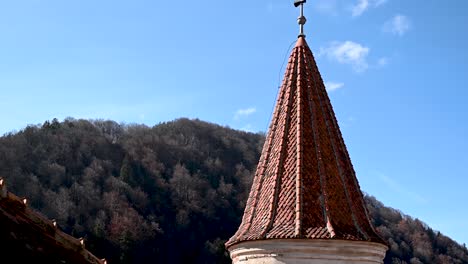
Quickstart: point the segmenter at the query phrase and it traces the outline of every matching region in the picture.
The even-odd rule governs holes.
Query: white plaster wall
[[[233,264],[330,264],[382,264],[388,247],[380,243],[337,240],[305,239],[278,239],[276,240],[265,240],[241,242],[228,248]]]

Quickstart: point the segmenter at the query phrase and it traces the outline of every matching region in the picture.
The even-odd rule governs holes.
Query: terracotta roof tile
[[[6,190],[6,181],[0,177],[0,240],[3,250],[0,258],[0,262],[7,261],[11,257],[15,258],[14,263],[22,263],[27,260],[35,260],[36,262],[80,264],[106,264],[106,260],[98,258],[85,249],[84,240],[75,238],[65,233],[58,229],[54,220],[50,220],[37,212],[30,209],[24,201],[24,198],[20,198]]]
[[[312,53],[303,37],[300,37],[289,59],[284,79],[280,89],[273,116],[245,210],[242,222],[236,234],[226,243],[227,247],[243,241],[253,240],[295,238],[326,239],[338,239],[383,242],[371,225],[359,185],[322,79]]]

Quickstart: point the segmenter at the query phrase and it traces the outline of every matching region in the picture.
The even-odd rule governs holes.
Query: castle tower
[[[301,7],[301,15],[298,20],[301,28],[297,42],[290,56],[282,85],[280,89],[275,109],[248,199],[241,224],[238,230],[226,244],[234,264],[316,263],[326,264],[337,263],[382,263],[387,247],[384,242],[376,233],[371,224],[363,197],[343,139],[322,79],[311,51],[305,39],[303,28],[305,21],[302,10],[305,0],[297,0],[295,5]]]

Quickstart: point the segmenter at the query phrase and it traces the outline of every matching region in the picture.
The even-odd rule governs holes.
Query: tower
[[[305,39],[303,28],[306,20],[303,14],[303,5],[307,0],[295,0],[295,7],[300,6],[301,14],[298,20],[300,31],[297,42],[289,59],[284,79],[280,89],[272,119],[239,229],[226,244],[234,263],[250,264],[303,263],[382,263],[387,247],[384,242],[376,233],[371,224],[362,194],[333,110],[313,55]]]

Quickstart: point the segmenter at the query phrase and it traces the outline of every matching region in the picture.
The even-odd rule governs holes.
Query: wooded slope
[[[49,217],[56,219],[60,228],[76,237],[85,237],[87,248],[96,255],[104,257],[113,263],[230,263],[223,244],[236,230],[240,222],[254,171],[262,148],[264,135],[244,132],[197,120],[181,119],[157,125],[151,128],[143,125],[121,125],[111,121],[97,121],[77,120],[69,118],[62,122],[55,120],[36,126],[30,126],[16,133],[7,134],[0,138],[0,176],[7,180],[9,190],[20,196],[28,197],[32,207]],[[419,220],[405,215],[394,209],[386,207],[374,198],[367,196],[366,200],[375,225],[380,234],[388,241],[390,248],[384,263],[468,263],[468,250],[447,237],[432,229]]]

